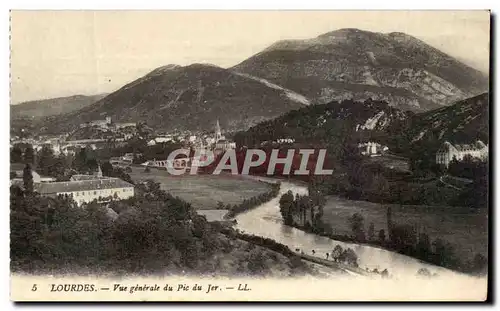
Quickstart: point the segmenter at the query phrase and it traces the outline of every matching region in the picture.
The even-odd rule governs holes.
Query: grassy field
[[[393,169],[402,172],[409,172],[410,170],[409,164],[409,160],[405,158],[395,156],[391,155],[383,155],[381,156],[368,158],[368,163],[379,164],[390,169]]]
[[[476,253],[487,255],[488,231],[488,216],[486,210],[473,210],[465,208],[429,206],[405,206],[393,205],[392,214],[394,223],[415,225],[418,231],[427,233],[431,239],[441,238],[455,245],[457,254],[464,258],[470,258]],[[328,197],[324,212],[324,220],[331,225],[335,234],[351,234],[348,219],[355,213],[360,213],[364,218],[365,232],[368,232],[369,223],[374,222],[376,238],[380,229],[384,229],[387,235],[386,205],[361,201],[346,200],[338,197]]]
[[[206,217],[207,221],[211,222],[212,221],[222,221],[224,220],[224,216],[227,212],[227,210],[212,210],[205,209],[201,210],[198,210],[197,212],[198,214]]]
[[[133,167],[130,176],[134,181],[152,179],[160,183],[162,189],[192,204],[194,208],[211,210],[216,208],[219,201],[223,202],[225,205],[230,204],[232,205],[241,203],[245,199],[251,198],[269,190],[270,186],[266,183],[254,180],[245,179],[241,177],[229,175],[189,175],[173,176],[162,170],[151,169],[151,173],[145,173],[143,168],[137,168]]]

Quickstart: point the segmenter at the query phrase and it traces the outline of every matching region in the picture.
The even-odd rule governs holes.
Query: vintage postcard
[[[11,296],[12,301],[484,301],[488,299],[489,219],[489,105],[490,11],[15,11],[11,11],[10,196],[10,244]]]

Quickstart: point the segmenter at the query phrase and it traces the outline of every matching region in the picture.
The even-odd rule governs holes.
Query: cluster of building
[[[222,130],[218,120],[217,120],[213,136],[207,135],[189,135],[184,142],[187,145],[193,148],[197,154],[202,156],[200,158],[186,157],[177,158],[173,160],[158,160],[154,159],[141,164],[144,166],[163,168],[172,168],[179,169],[192,167],[198,165],[200,161],[209,161],[208,157],[212,155],[216,156],[228,150],[236,148],[236,144],[233,140],[228,139],[222,134]],[[166,136],[165,139],[168,139],[164,142],[175,141],[172,136]],[[153,145],[157,143],[158,139],[157,137],[154,141],[150,141],[149,145]],[[205,152],[207,151],[213,151],[211,152]]]
[[[56,182],[53,178],[40,176],[35,170],[32,170],[33,182],[34,191],[38,192],[41,196],[52,197],[67,196],[71,198],[80,206],[85,203],[91,202],[95,200],[99,203],[105,203],[114,200],[123,200],[134,196],[134,185],[131,184],[118,178],[107,177],[103,176],[100,167],[93,175],[73,175],[70,179],[70,181]],[[23,169],[19,169],[21,165],[11,165],[11,172],[15,172],[15,177],[11,179],[11,185],[17,185],[23,187]]]
[[[98,127],[102,129],[121,129],[130,127],[134,127],[134,128],[138,125],[134,122],[130,122],[122,123],[112,122],[112,121],[111,117],[107,117],[103,120],[94,120],[84,123],[80,124],[80,128],[93,127]]]
[[[388,147],[376,142],[368,141],[370,142],[359,143],[358,146],[362,155],[370,156],[371,157],[380,156],[387,152],[388,152],[389,148]]]
[[[453,144],[447,141],[443,143],[436,153],[436,163],[448,167],[451,161],[455,159],[458,161],[463,161],[467,157],[471,157],[476,159],[485,160],[488,158],[488,145],[484,144],[480,139],[474,143],[470,144]]]
[[[62,136],[46,137],[41,137],[37,139],[32,138],[30,139],[11,139],[10,144],[11,149],[16,145],[20,144],[23,145],[31,145],[34,151],[39,152],[45,147],[52,150],[53,154],[57,156],[62,154],[65,155],[74,155],[81,148],[89,147],[94,150],[98,148],[102,144],[108,140],[102,139],[94,139],[72,140],[66,140],[66,136],[60,135]]]
[[[159,144],[173,142],[182,143],[188,146],[194,147],[196,149],[207,149],[220,152],[225,150],[234,149],[236,148],[236,144],[233,140],[228,139],[222,134],[222,130],[220,126],[219,121],[217,120],[214,134],[193,133],[189,132],[173,134],[159,135],[149,140],[147,144],[149,146],[153,146]]]

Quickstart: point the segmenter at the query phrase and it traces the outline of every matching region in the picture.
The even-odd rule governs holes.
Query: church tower
[[[98,178],[102,178],[103,176],[103,175],[100,165],[98,165],[98,168],[95,174],[96,177]]]
[[[218,118],[217,120],[215,132],[215,141],[217,142],[221,140],[222,138],[221,130]]]

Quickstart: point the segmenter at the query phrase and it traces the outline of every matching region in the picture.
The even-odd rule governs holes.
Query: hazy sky
[[[484,11],[326,11],[137,11],[15,11],[11,13],[11,88],[12,104],[28,100],[82,94],[94,94],[113,91],[159,66],[170,64],[210,63],[224,67],[229,67],[260,51],[278,40],[310,38],[341,28],[355,28],[379,32],[401,31],[415,36],[478,69],[487,72],[489,65],[489,12]]]

